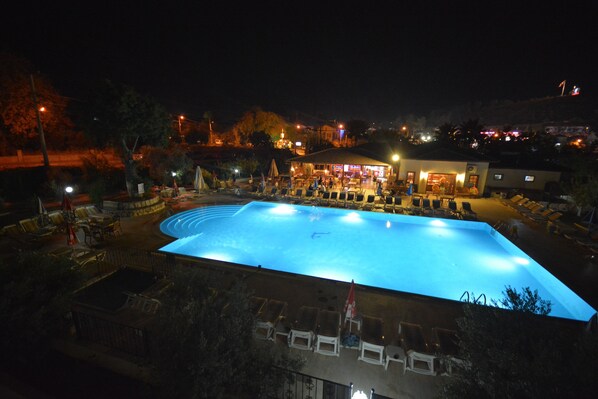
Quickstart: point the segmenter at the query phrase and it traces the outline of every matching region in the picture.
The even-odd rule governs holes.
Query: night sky
[[[226,123],[231,123],[253,105],[279,113],[292,121],[306,117],[343,120],[356,118],[379,122],[390,121],[407,114],[425,115],[431,110],[479,101],[506,100],[523,100],[560,94],[559,83],[566,78],[568,87],[579,84],[585,96],[597,91],[598,7],[595,2],[561,1],[540,2],[520,1],[410,1],[312,2],[308,1],[276,2],[124,1],[93,1],[66,2],[54,1],[23,1],[21,5],[3,6],[0,48],[28,58],[40,72],[48,76],[63,95],[78,98],[86,84],[104,77],[131,85],[141,92],[155,98],[174,114],[182,113],[198,119],[207,110]]]

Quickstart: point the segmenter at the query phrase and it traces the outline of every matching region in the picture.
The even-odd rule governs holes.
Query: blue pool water
[[[178,239],[163,247],[161,251],[271,269],[279,271],[349,282],[353,279],[358,284],[458,301],[465,291],[486,295],[488,299],[500,299],[507,284],[519,290],[523,287],[537,289],[541,297],[552,302],[552,316],[587,321],[596,311],[560,281],[486,223],[317,207],[273,203],[253,202],[244,206],[214,206],[195,209],[177,214],[162,222],[160,231]]]

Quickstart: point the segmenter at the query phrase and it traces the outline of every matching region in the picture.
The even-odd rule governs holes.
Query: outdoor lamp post
[[[398,181],[399,179],[399,168],[400,156],[397,154],[393,154],[392,159],[393,163],[397,164],[396,165],[396,174],[395,181]]]
[[[179,135],[181,140],[181,143],[183,143],[185,142],[185,138],[182,134],[182,120],[183,120],[186,118],[182,115],[181,114],[178,118]]]

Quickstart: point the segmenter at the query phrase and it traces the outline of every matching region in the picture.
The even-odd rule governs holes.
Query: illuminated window
[[[504,174],[494,174],[494,180],[503,180],[504,176]]]
[[[414,184],[415,178],[415,172],[413,171],[408,171],[406,175],[406,182],[409,184]]]
[[[535,176],[533,175],[526,175],[524,179],[525,182],[533,182],[535,180]]]

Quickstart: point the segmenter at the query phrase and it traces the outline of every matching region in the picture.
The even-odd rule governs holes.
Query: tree
[[[574,174],[570,182],[566,184],[567,189],[575,201],[580,210],[584,208],[590,208],[593,214],[589,217],[590,231],[592,228],[592,223],[596,218],[595,211],[598,206],[598,163],[596,160],[580,159],[573,159]]]
[[[451,142],[455,140],[455,133],[457,129],[457,127],[456,126],[452,124],[447,122],[448,123],[444,123],[437,128],[437,133],[438,141],[444,143],[446,143]]]
[[[141,164],[148,169],[150,178],[159,183],[168,185],[173,183],[173,171],[180,178],[187,172],[191,171],[193,167],[193,161],[187,155],[186,151],[182,148],[178,146],[166,149],[158,147],[145,146],[141,148],[142,156]]]
[[[67,102],[65,97],[60,96],[47,78],[38,74],[34,74],[34,67],[27,61],[7,53],[0,53],[0,133],[2,133],[4,146],[0,150],[6,153],[19,149],[38,149],[40,145],[40,140],[35,108],[32,96],[31,77],[34,79],[38,106],[41,110],[41,122],[47,146],[51,149],[62,149],[71,147],[75,144],[83,145],[83,136],[74,132],[72,121],[67,116]]]
[[[589,337],[584,335],[579,327],[555,318],[545,317],[550,311],[550,303],[541,299],[536,292],[525,287],[521,293],[507,286],[502,299],[493,303],[493,307],[470,303],[464,305],[464,317],[458,320],[460,357],[464,361],[458,372],[445,382],[441,389],[441,398],[566,398],[591,397],[597,386],[595,379],[597,336]]]
[[[282,375],[273,366],[294,369],[300,367],[300,362],[288,356],[288,352],[275,353],[258,344],[253,337],[254,316],[250,310],[250,304],[246,288],[243,283],[236,281],[229,290],[217,290],[210,287],[209,280],[196,269],[177,268],[172,278],[172,286],[168,291],[157,316],[156,325],[152,329],[155,358],[154,366],[157,380],[165,397],[220,398],[227,392],[238,397],[245,394],[252,398],[267,397],[268,393],[263,389],[274,389],[280,385]]]
[[[478,119],[469,119],[461,123],[456,134],[457,142],[459,146],[466,147],[470,147],[475,146],[479,143],[480,139],[480,133],[485,129],[481,124],[480,126]]]
[[[252,133],[251,133],[249,137],[249,141],[253,146],[254,147],[262,147],[271,148],[273,147],[272,138],[272,137],[263,131],[256,131]]]
[[[100,147],[111,146],[119,149],[125,166],[125,179],[127,191],[130,196],[136,195],[137,185],[140,181],[137,171],[137,162],[133,156],[139,146],[144,145],[165,145],[172,129],[170,115],[155,100],[141,95],[132,88],[124,85],[115,84],[107,80],[100,84],[85,110],[85,124],[87,128],[86,132]]]
[[[369,125],[366,121],[353,119],[347,122],[347,130],[354,138],[359,139],[363,138],[366,136]]]
[[[234,136],[237,145],[246,144],[249,140],[250,135],[255,132],[264,132],[273,138],[281,133],[287,125],[284,119],[280,116],[272,112],[263,111],[259,108],[254,108],[244,114],[231,130]]]
[[[51,348],[51,340],[59,336],[64,326],[64,319],[70,308],[70,303],[74,290],[80,285],[81,275],[73,270],[74,262],[69,259],[27,252],[13,258],[0,260],[0,338],[1,358],[8,362],[19,361],[26,364],[36,363],[44,358]]]

